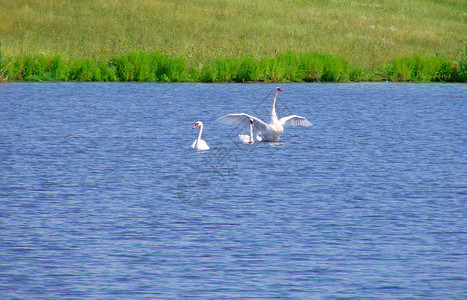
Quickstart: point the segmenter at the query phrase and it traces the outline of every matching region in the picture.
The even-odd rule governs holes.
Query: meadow
[[[110,0],[54,1],[50,0],[18,1],[0,0],[0,78],[22,80],[139,81],[193,81],[216,82],[267,81],[371,81],[381,80],[404,81],[466,81],[466,19],[467,3],[461,0],[439,1],[346,1],[342,0],[314,1],[299,0],[295,1],[197,0],[190,1],[162,0],[138,0],[120,1]]]

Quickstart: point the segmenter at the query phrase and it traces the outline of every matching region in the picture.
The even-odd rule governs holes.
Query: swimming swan
[[[248,144],[252,144],[256,141],[254,141],[253,132],[254,122],[252,118],[251,117],[249,121],[250,123],[250,127],[249,125],[250,133],[249,135],[241,134],[238,135],[239,139],[244,143]],[[261,137],[257,135],[256,138],[259,141],[263,140],[262,139]]]
[[[205,141],[201,139],[201,137],[203,130],[203,124],[201,121],[197,121],[193,127],[191,128],[195,129],[193,128],[199,127],[200,128],[198,138],[193,142],[192,147],[194,149],[198,151],[204,150],[208,150],[210,149],[206,142]]]
[[[267,142],[273,142],[277,141],[282,134],[284,130],[283,126],[303,126],[307,127],[313,125],[310,121],[305,118],[300,116],[294,115],[289,116],[278,119],[275,108],[276,100],[277,96],[282,89],[278,87],[275,92],[272,103],[270,119],[270,123],[268,124],[257,118],[244,113],[236,114],[231,114],[220,117],[217,121],[226,124],[246,127],[251,120],[253,120],[253,125],[257,131],[262,132],[263,136],[262,141]]]

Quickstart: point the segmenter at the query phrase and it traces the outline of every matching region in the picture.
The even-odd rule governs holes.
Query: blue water
[[[389,83],[331,84],[282,84],[283,91],[278,97],[278,116],[296,114],[308,118],[314,125],[308,128],[287,127],[278,143],[243,144],[237,139],[238,129],[214,122],[219,116],[242,111],[269,120],[270,100],[276,85],[253,84],[13,83],[0,86],[0,299],[144,299],[194,298],[204,299],[261,298],[326,299],[347,298],[364,299],[467,299],[466,198],[467,194],[467,84],[393,84]],[[205,123],[203,137],[211,147],[210,151],[198,153],[189,148],[199,131],[191,128],[198,119]]]

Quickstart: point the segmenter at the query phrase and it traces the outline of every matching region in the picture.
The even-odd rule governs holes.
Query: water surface
[[[0,85],[0,292],[1,299],[69,299],[188,298],[212,299],[233,298],[371,298],[463,299],[467,297],[466,229],[467,165],[467,88],[465,84],[282,84],[277,109],[279,116],[294,114],[306,117],[315,124],[309,128],[287,127],[279,143],[242,144],[237,138],[238,129],[214,122],[219,117],[228,113],[246,112],[268,121],[271,97],[276,85],[256,84],[16,83]],[[191,128],[198,119],[205,123],[203,137],[211,147],[210,151],[198,153],[189,148],[198,131]]]

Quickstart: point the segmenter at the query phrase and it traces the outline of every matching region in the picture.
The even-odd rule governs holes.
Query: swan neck
[[[278,92],[277,90],[274,94],[274,95],[271,108],[271,121],[275,119],[277,119],[276,110],[275,108],[276,104],[276,100],[278,93]]]
[[[250,138],[249,142],[252,143],[254,142],[253,135],[253,126],[254,125],[250,124]]]
[[[203,126],[199,126],[200,130],[199,131],[198,140],[197,138],[198,142],[202,139],[201,138],[203,130]]]

